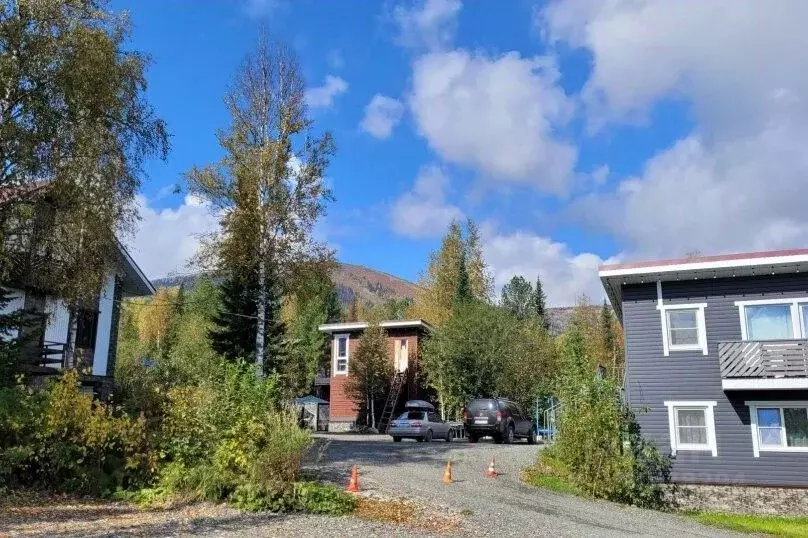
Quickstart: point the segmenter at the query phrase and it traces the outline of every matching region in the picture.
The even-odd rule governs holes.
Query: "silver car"
[[[419,401],[409,401],[405,406],[406,411],[396,419],[391,422],[387,433],[392,436],[394,442],[399,442],[404,438],[412,438],[420,442],[429,442],[435,439],[443,439],[447,442],[451,442],[450,424],[440,419],[430,403]]]

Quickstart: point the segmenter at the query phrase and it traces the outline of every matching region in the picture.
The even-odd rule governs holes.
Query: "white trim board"
[[[779,390],[808,389],[808,378],[773,378],[731,378],[727,379],[722,379],[722,390]]]
[[[663,353],[666,357],[670,355],[670,352],[687,351],[701,351],[704,356],[709,354],[707,341],[705,307],[707,308],[707,303],[688,303],[664,304],[662,293],[662,282],[658,279],[656,283],[657,297],[657,309],[660,313],[660,318],[662,331]],[[696,314],[697,330],[699,343],[695,345],[679,345],[675,346],[669,343],[669,330],[667,316],[666,312],[669,310],[697,310]]]
[[[599,271],[599,277],[609,277],[664,273],[717,269],[739,268],[801,263],[808,263],[808,255],[800,253],[800,255],[778,256],[762,258],[751,258],[674,264],[625,268],[619,269],[608,269]]]
[[[322,332],[332,333],[338,331],[354,331],[367,329],[370,324],[366,322],[348,322],[344,323],[336,323],[319,325],[318,330]],[[383,321],[378,325],[383,328],[424,328],[431,331],[432,327],[429,323],[419,319],[420,320],[397,320]]]
[[[664,404],[668,409],[669,432],[671,449],[671,453],[674,457],[679,451],[711,452],[713,458],[718,456],[714,414],[714,409],[717,405],[717,401],[665,401]],[[675,410],[679,408],[688,409],[703,409],[705,413],[705,422],[707,430],[708,442],[706,447],[692,447],[686,445],[682,446],[678,444],[677,438]]]

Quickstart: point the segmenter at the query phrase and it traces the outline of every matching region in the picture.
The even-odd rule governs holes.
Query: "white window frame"
[[[665,357],[669,356],[671,351],[701,351],[703,355],[708,355],[708,346],[707,342],[705,310],[708,303],[664,304],[662,297],[662,285],[661,281],[657,281],[657,309],[660,313],[662,331],[663,351]],[[678,345],[674,345],[669,342],[669,328],[667,312],[671,310],[696,310],[697,329],[698,337],[698,344]]]
[[[669,430],[671,449],[671,455],[675,456],[679,452],[691,451],[698,452],[710,452],[714,458],[718,456],[717,443],[715,430],[714,409],[717,404],[717,401],[665,401],[664,404],[667,408],[668,412]],[[707,444],[703,445],[683,444],[678,442],[677,409],[703,410],[705,414],[705,422],[707,433]]]
[[[802,297],[800,298],[778,298],[754,300],[737,301],[733,304],[739,308],[741,331],[743,341],[748,341],[748,334],[745,310],[745,306],[787,305],[790,305],[793,339],[799,340],[808,338],[808,335],[803,334],[803,315],[801,305],[808,305],[808,297]]]
[[[350,333],[342,333],[340,334],[334,334],[332,347],[333,349],[332,354],[333,358],[332,371],[334,376],[341,375],[348,375],[349,370],[350,352]],[[346,353],[344,357],[339,357],[339,341],[341,338],[345,338],[345,349]],[[346,364],[344,372],[337,369],[339,359],[344,359]]]
[[[753,454],[755,458],[760,457],[760,452],[785,452],[808,453],[808,447],[791,447],[787,446],[784,415],[783,408],[804,408],[808,409],[808,401],[746,401],[745,404],[749,407],[750,417],[750,423],[753,445]],[[782,445],[778,447],[770,446],[761,446],[759,439],[758,422],[757,410],[760,408],[778,408],[780,412],[781,430],[781,437]]]

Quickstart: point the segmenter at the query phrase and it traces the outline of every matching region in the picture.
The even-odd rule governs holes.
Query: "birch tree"
[[[313,238],[313,228],[332,196],[322,179],[335,147],[330,133],[315,135],[305,100],[305,86],[296,54],[285,45],[264,36],[259,41],[256,51],[246,59],[224,101],[232,119],[229,128],[219,134],[219,141],[226,154],[220,161],[206,167],[192,169],[187,176],[191,192],[210,202],[212,210],[222,217],[220,231],[207,237],[197,260],[202,266],[242,278],[257,280],[255,358],[257,372],[261,373],[268,359],[266,345],[266,319],[269,290],[268,275],[275,275],[286,292],[292,287],[302,265],[313,263],[327,264],[332,258],[331,252]]]

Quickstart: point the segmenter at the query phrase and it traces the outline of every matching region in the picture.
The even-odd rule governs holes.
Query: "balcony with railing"
[[[808,340],[769,340],[767,341],[745,341],[721,342],[718,346],[718,355],[722,379],[723,390],[808,389]]]

